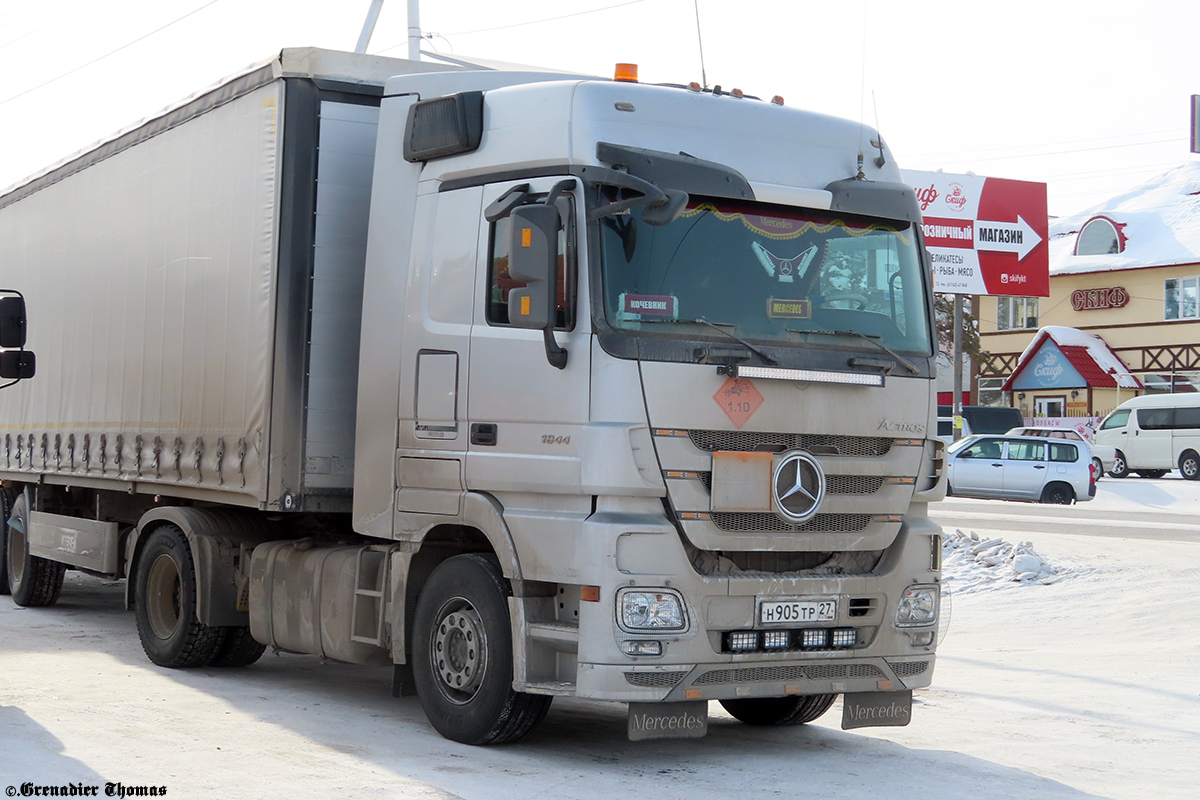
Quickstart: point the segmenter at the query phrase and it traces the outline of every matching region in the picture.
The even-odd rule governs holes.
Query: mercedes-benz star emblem
[[[776,466],[773,477],[773,496],[776,513],[784,520],[793,524],[802,524],[814,516],[824,496],[826,487],[824,474],[818,462],[805,452],[794,451],[784,455]]]

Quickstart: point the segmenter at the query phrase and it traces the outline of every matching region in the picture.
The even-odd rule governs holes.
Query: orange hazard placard
[[[740,430],[764,402],[764,398],[750,380],[730,377],[712,397],[736,428]]]

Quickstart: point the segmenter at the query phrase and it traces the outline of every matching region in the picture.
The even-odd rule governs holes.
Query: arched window
[[[1087,222],[1080,231],[1077,238],[1075,250],[1075,255],[1100,255],[1117,254],[1123,251],[1125,240],[1117,225],[1106,217],[1094,217]]]

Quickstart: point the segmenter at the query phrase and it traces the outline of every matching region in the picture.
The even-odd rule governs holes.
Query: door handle
[[[498,439],[498,425],[491,423],[475,423],[471,425],[470,436],[470,440],[471,444],[481,446],[496,446]]]
[[[1004,465],[1001,463],[994,463],[990,466],[997,467],[1001,467]]]
[[[1047,468],[1043,465],[1037,465],[1033,468],[1040,470],[1043,470]]]

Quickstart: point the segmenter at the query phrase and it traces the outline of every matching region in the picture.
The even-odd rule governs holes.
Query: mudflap
[[[628,714],[628,737],[630,741],[657,739],[700,738],[706,736],[708,723],[708,702],[702,701],[691,701],[656,703],[630,703]]]
[[[912,690],[902,691],[848,693],[843,695],[843,714],[841,727],[845,730],[864,727],[907,726],[911,720],[912,700]]]

